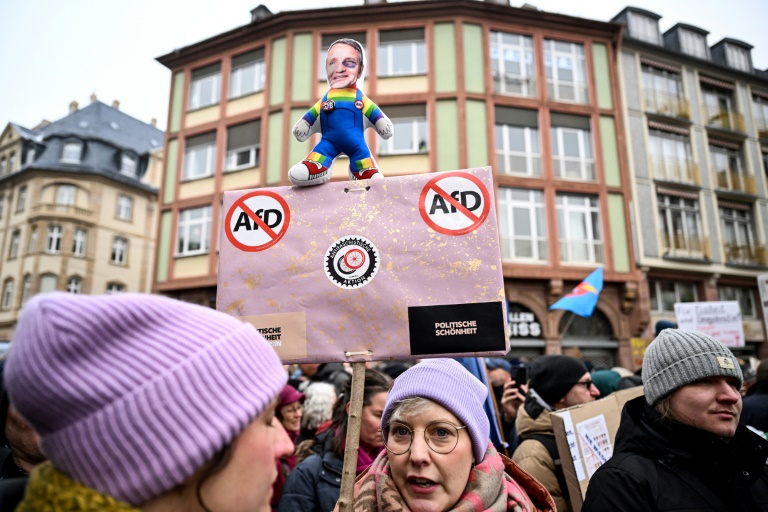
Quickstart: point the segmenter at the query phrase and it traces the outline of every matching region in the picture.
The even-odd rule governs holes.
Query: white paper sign
[[[763,317],[766,331],[766,335],[768,335],[768,274],[762,274],[757,277],[758,288],[760,297],[761,306],[763,310]]]
[[[585,474],[580,456],[575,432],[570,412],[565,412],[561,414],[564,424],[564,428],[569,449],[574,465],[577,477],[580,483],[585,478]]]
[[[608,430],[604,414],[601,414],[587,420],[583,421],[576,425],[584,457],[583,460],[590,478],[598,468],[612,457],[613,449]]]
[[[729,347],[743,347],[745,343],[741,312],[737,301],[714,301],[712,302],[698,302],[678,303],[674,305],[679,329],[686,331],[696,331],[709,335]]]

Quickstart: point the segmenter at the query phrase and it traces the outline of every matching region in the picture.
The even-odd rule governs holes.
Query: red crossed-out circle
[[[419,197],[419,210],[423,220],[430,227],[440,233],[453,236],[463,235],[473,231],[483,224],[490,212],[490,196],[484,183],[474,175],[459,171],[443,172],[426,183]],[[451,196],[451,192],[441,188],[439,182],[449,178],[460,178],[467,181],[465,189],[475,191],[469,182],[475,185],[482,196],[483,206],[479,215],[471,211]],[[430,191],[440,195],[445,202],[455,208],[457,212],[450,214],[455,217],[462,216],[471,221],[469,225],[461,228],[453,228],[448,225],[441,225],[435,217],[429,215],[426,199]]]
[[[258,190],[246,194],[237,199],[229,209],[225,218],[224,225],[226,235],[232,245],[243,251],[254,252],[262,251],[271,247],[277,243],[285,234],[290,223],[290,210],[288,205],[284,198],[274,192],[265,190]],[[250,245],[238,239],[232,228],[232,218],[234,213],[239,210],[245,212],[248,217],[267,235],[268,241],[261,244]],[[281,228],[277,232],[271,228],[252,210],[245,203],[248,199],[259,196],[269,198],[277,202],[277,206],[282,210],[283,219]]]

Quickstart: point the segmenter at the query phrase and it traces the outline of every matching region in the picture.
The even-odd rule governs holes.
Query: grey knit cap
[[[744,382],[739,363],[730,350],[716,339],[702,333],[675,329],[664,329],[647,348],[642,367],[642,378],[646,400],[651,405],[683,386],[704,378],[718,376],[736,378],[739,382],[739,387]]]

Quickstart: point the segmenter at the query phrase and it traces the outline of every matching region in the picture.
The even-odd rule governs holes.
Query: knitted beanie
[[[466,426],[472,441],[475,461],[479,463],[484,457],[490,437],[490,425],[484,409],[484,404],[488,394],[487,387],[455,360],[449,359],[427,359],[405,371],[396,379],[387,399],[381,421],[382,426],[387,425],[398,403],[406,398],[423,397],[436,402],[450,411]]]
[[[642,378],[646,400],[651,406],[680,387],[704,378],[717,376],[737,378],[740,387],[743,382],[743,376],[738,362],[729,349],[712,337],[698,332],[673,329],[664,329],[647,348],[642,367]]]
[[[547,355],[538,358],[533,362],[529,385],[546,403],[552,406],[566,396],[571,389],[588,371],[584,363],[574,357],[562,355]]]
[[[278,395],[288,377],[278,357],[253,326],[213,309],[148,294],[123,294],[91,296],[54,292],[35,296],[26,304],[12,341],[5,370],[5,381],[13,404],[40,434],[42,450],[55,466],[80,483],[134,505],[140,505],[184,482],[225,446],[232,442]]]

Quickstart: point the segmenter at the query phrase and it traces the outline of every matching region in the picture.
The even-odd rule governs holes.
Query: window
[[[5,174],[7,169],[7,166],[6,157],[4,156],[0,158],[0,174]]]
[[[702,86],[702,94],[704,106],[706,123],[709,126],[731,130],[737,130],[744,131],[743,120],[739,114],[735,111],[734,104],[733,91],[722,89]]]
[[[10,246],[8,259],[14,259],[18,257],[19,246],[20,242],[21,232],[18,230],[14,230],[11,236],[11,242]]]
[[[720,215],[724,241],[725,259],[727,263],[757,263],[758,259],[753,232],[753,227],[751,207],[747,205],[734,204],[726,206],[720,205]]]
[[[32,280],[31,275],[28,274],[24,276],[23,282],[21,304],[23,306],[25,305],[29,297],[31,292],[31,288]]]
[[[121,220],[126,220],[130,221],[132,216],[132,208],[133,202],[132,198],[126,195],[122,194],[118,194],[116,210],[116,217]]]
[[[725,45],[726,54],[726,58],[729,65],[734,68],[742,71],[749,72],[751,71],[750,56],[748,51],[744,48],[728,44]]]
[[[53,254],[58,254],[60,251],[62,236],[62,227],[59,225],[50,225],[48,229],[47,252]]]
[[[671,256],[701,259],[705,257],[704,249],[705,241],[702,234],[700,215],[698,200],[691,197],[681,197],[661,194],[658,198],[660,232],[662,236],[662,242],[665,252],[664,256]]]
[[[378,75],[382,77],[426,74],[426,54],[424,28],[414,29],[382,31],[379,34],[378,61]]]
[[[583,45],[581,44],[545,39],[544,43],[545,53],[545,66],[548,97],[555,100],[583,103],[588,103],[588,94],[586,72],[586,64]]]
[[[56,275],[50,274],[43,274],[40,279],[40,293],[44,293],[56,290],[57,286],[58,279]]]
[[[62,162],[73,163],[79,163],[81,159],[82,143],[78,142],[68,142],[64,144],[61,158]]]
[[[213,132],[186,139],[186,147],[184,159],[183,180],[189,180],[213,176],[215,168],[216,143],[215,139],[216,133]]]
[[[656,280],[650,279],[649,284],[651,299],[651,310],[657,312],[674,312],[674,303],[697,302],[697,292],[695,283],[667,280]]]
[[[595,161],[593,154],[590,121],[587,117],[553,113],[551,117],[551,140],[553,155],[554,176],[561,178],[592,181],[596,180]]]
[[[661,69],[652,66],[642,65],[642,75],[644,102],[645,109],[650,111],[675,117],[690,118],[688,105],[684,98],[683,88],[680,74],[672,71]]]
[[[544,262],[548,260],[547,226],[543,191],[513,188],[499,187],[499,214],[502,243],[502,257],[506,260],[530,260]]]
[[[36,156],[36,151],[35,147],[31,147],[27,150],[25,164],[28,164],[34,161]]]
[[[490,31],[490,55],[494,92],[532,97],[537,95],[534,53],[532,37],[504,32]]]
[[[538,177],[542,175],[540,140],[538,124],[538,115],[536,111],[502,107],[495,107],[495,136],[497,163],[499,171],[508,174],[521,174]]]
[[[229,98],[234,98],[246,95],[255,92],[263,90],[265,86],[265,80],[266,68],[265,64],[264,47],[256,50],[241,54],[233,57],[231,64],[232,68],[229,87]]]
[[[212,206],[207,206],[203,207],[183,210],[181,210],[179,215],[177,239],[178,237],[177,256],[204,254],[208,252],[209,248],[210,229],[212,217]]]
[[[38,232],[36,227],[33,227],[30,235],[29,248],[29,254],[33,254],[37,252],[37,248]]]
[[[703,59],[708,59],[708,51],[706,43],[706,37],[702,34],[696,33],[691,31],[680,29],[678,33],[679,33],[681,49],[686,54]]]
[[[753,96],[753,107],[755,120],[759,137],[763,139],[768,139],[768,96]]]
[[[134,177],[136,176],[136,169],[137,163],[136,158],[130,155],[124,154],[121,157],[121,163],[120,172],[123,174]]]
[[[114,237],[112,244],[111,262],[115,264],[121,265],[125,265],[127,260],[127,256],[128,240],[122,237]]]
[[[23,212],[25,208],[26,201],[27,195],[27,187],[22,185],[19,189],[17,201],[17,205],[16,212]]]
[[[597,196],[558,193],[556,197],[556,206],[559,242],[560,242],[560,257],[562,262],[586,263],[604,263],[604,255],[599,205]]]
[[[82,280],[78,277],[70,277],[68,280],[66,289],[68,293],[77,294],[81,294],[81,288]]]
[[[72,185],[58,185],[57,189],[56,200],[56,205],[68,205],[70,206],[75,204],[76,187]]]
[[[220,96],[220,63],[216,63],[193,71],[191,75],[188,110],[194,110],[218,103]]]
[[[4,211],[5,197],[3,193],[0,193],[0,218],[2,218],[4,213]]]
[[[753,291],[751,288],[735,286],[718,286],[718,299],[721,301],[737,301],[739,304],[742,317],[749,318],[757,318]]]
[[[698,181],[693,164],[689,137],[661,130],[649,129],[649,137],[652,169],[654,178],[660,180],[693,184]]]
[[[389,106],[384,109],[394,125],[394,135],[389,139],[380,142],[379,155],[424,153],[428,152],[427,132],[426,105]]]
[[[125,291],[125,286],[119,283],[111,282],[107,284],[106,293],[109,294],[114,294],[121,293]]]
[[[260,120],[254,121],[227,128],[227,147],[225,171],[233,171],[255,167],[260,164]]]
[[[13,301],[13,292],[14,284],[12,279],[9,278],[4,281],[2,299],[2,310],[7,311],[11,309]]]
[[[710,144],[709,148],[712,165],[717,177],[718,188],[722,189],[747,193],[755,194],[756,190],[753,176],[747,175],[741,150],[738,146],[725,143],[730,147],[723,147],[718,145]]]
[[[322,35],[320,47],[320,51],[318,65],[318,78],[322,81],[327,81],[326,62],[329,46],[334,42],[340,39],[347,38],[352,39],[360,43],[364,51],[366,50],[366,32],[356,32],[354,33],[346,33],[326,34]],[[365,70],[363,73],[363,78],[365,75]]]
[[[81,228],[77,228],[74,235],[73,239],[73,243],[72,254],[75,256],[81,257],[85,256],[85,252],[87,237],[87,231]]]
[[[637,39],[657,45],[660,44],[660,40],[657,21],[648,17],[635,13],[628,13],[628,26],[631,37]]]
[[[9,156],[8,163],[8,173],[12,173],[15,169],[15,165],[16,157],[15,152],[11,152]]]

